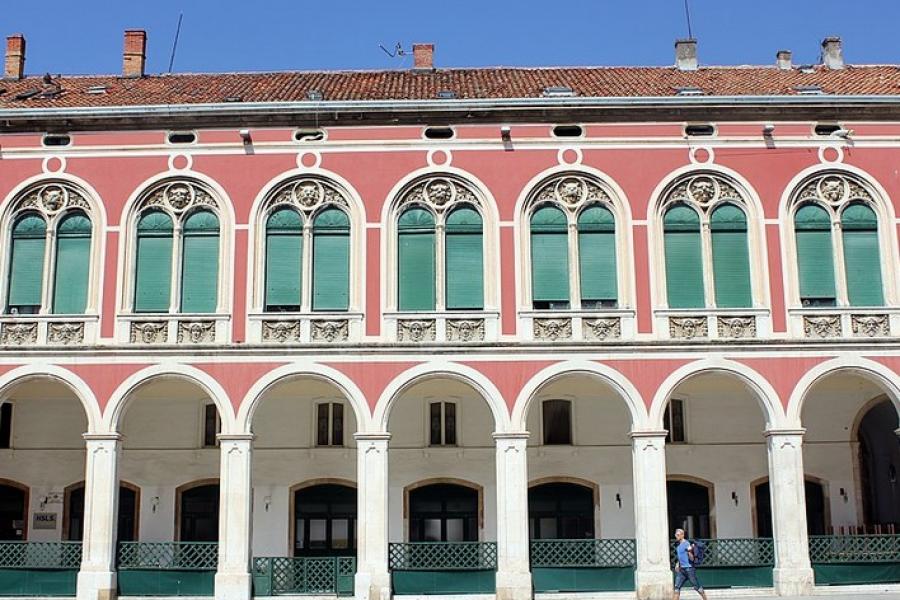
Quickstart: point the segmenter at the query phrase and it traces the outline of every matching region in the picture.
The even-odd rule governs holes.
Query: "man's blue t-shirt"
[[[691,546],[690,542],[685,539],[680,542],[676,550],[678,560],[681,568],[691,568],[692,566],[688,552],[690,550]]]

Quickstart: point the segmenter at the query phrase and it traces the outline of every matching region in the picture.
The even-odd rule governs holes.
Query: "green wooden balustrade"
[[[119,595],[131,596],[213,596],[214,578],[218,563],[218,544],[214,542],[123,542],[119,544],[117,556]]]
[[[356,565],[356,557],[260,557],[254,559],[252,568],[253,592],[255,596],[266,596],[286,594],[295,595],[332,595],[344,596],[353,594]]]
[[[389,543],[389,565],[392,575],[393,590],[396,595],[409,594],[477,594],[494,592],[497,563],[497,548],[494,542],[418,542],[414,543]]]
[[[77,575],[80,566],[82,553],[82,542],[33,542],[5,541],[0,543],[0,596],[75,596]]]
[[[809,553],[817,585],[846,585],[876,583],[900,583],[900,534],[886,535],[809,536]]]
[[[530,549],[531,569],[535,592],[581,592],[630,591],[634,589],[634,568],[636,564],[636,545],[634,539],[581,539],[577,540],[535,540],[531,542]]]

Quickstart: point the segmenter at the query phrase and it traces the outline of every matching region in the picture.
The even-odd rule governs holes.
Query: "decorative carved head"
[[[175,210],[182,210],[192,203],[193,193],[189,185],[181,183],[171,185],[166,191],[165,195],[167,203]]]
[[[693,180],[689,188],[692,197],[697,203],[704,204],[708,203],[714,199],[716,195],[716,187],[714,181],[706,177]]]
[[[56,186],[51,186],[43,189],[40,194],[40,198],[41,204],[46,211],[51,213],[56,212],[62,208],[66,202],[66,192],[62,187]]]
[[[321,190],[319,185],[314,182],[310,181],[301,183],[296,189],[296,193],[297,201],[303,206],[308,208],[317,204],[321,198]]]
[[[425,189],[428,199],[437,206],[444,206],[452,200],[453,196],[453,190],[452,185],[449,181],[441,179],[436,179],[431,181],[427,184]]]
[[[828,202],[833,203],[839,202],[843,197],[845,193],[845,183],[841,178],[835,177],[829,177],[824,179],[820,182],[819,191],[822,198]]]
[[[569,178],[560,182],[558,189],[559,196],[562,201],[570,205],[573,205],[577,203],[582,199],[584,192],[584,185],[579,179]]]

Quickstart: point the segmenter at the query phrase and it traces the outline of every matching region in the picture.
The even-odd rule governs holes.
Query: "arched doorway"
[[[529,533],[531,539],[593,539],[595,535],[594,518],[594,490],[587,486],[566,482],[552,482],[534,486],[529,489],[528,499],[529,513]]]
[[[27,536],[26,524],[27,524],[26,514],[28,499],[28,488],[19,484],[4,480],[0,485],[0,541],[24,541]]]
[[[674,529],[684,529],[686,538],[693,539],[707,539],[712,537],[711,500],[712,486],[691,481],[677,480],[668,480],[667,485],[669,535],[674,535]]]
[[[862,503],[863,523],[866,530],[872,532],[900,531],[900,445],[895,432],[898,428],[898,419],[896,409],[887,398],[876,403],[867,410],[860,421],[857,434],[859,443],[859,468]]]
[[[339,484],[321,484],[297,489],[293,492],[294,519],[293,534],[293,556],[355,556],[356,548],[357,493],[356,488]]]
[[[176,493],[178,513],[178,540],[184,542],[211,542],[218,541],[219,533],[219,483],[200,483],[179,487]]]
[[[467,542],[478,541],[479,517],[479,493],[477,489],[456,484],[432,484],[415,488],[408,492],[409,518],[409,542]]]
[[[823,484],[815,480],[805,479],[805,497],[808,535],[825,535],[829,528],[828,520],[825,488]],[[768,480],[754,486],[756,537],[767,538],[773,537],[770,486]]]
[[[119,505],[117,535],[117,541],[124,542],[136,541],[138,537],[139,488],[120,481],[118,501]],[[81,482],[65,489],[65,502],[62,539],[70,541],[81,541],[83,536],[85,501],[85,483]]]

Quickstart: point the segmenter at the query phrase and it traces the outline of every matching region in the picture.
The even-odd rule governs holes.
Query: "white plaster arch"
[[[591,361],[578,359],[560,362],[546,367],[534,375],[521,389],[512,411],[511,426],[513,431],[526,431],[528,411],[535,397],[548,385],[570,375],[585,374],[597,379],[614,391],[625,404],[631,418],[631,429],[634,431],[647,429],[648,414],[639,392],[625,375],[606,365]]]
[[[163,362],[145,368],[133,374],[120,384],[112,394],[103,414],[102,432],[119,432],[122,419],[133,393],[139,388],[150,381],[161,378],[175,378],[185,380],[199,387],[216,406],[222,423],[221,434],[240,433],[235,427],[235,415],[227,394],[219,382],[209,374],[193,366],[171,362]]]
[[[468,385],[478,392],[489,407],[494,418],[495,432],[500,433],[509,431],[510,421],[508,409],[499,391],[489,378],[472,367],[449,361],[434,361],[414,366],[395,377],[386,387],[379,398],[371,422],[372,432],[389,433],[388,424],[392,407],[400,396],[411,387],[426,380],[444,378],[456,380]]]
[[[766,430],[780,429],[785,427],[785,414],[777,393],[768,380],[755,370],[738,362],[721,358],[710,358],[693,361],[677,369],[664,380],[654,396],[649,413],[649,424],[653,430],[664,430],[663,416],[668,402],[679,385],[698,374],[717,373],[736,378],[753,392],[756,397],[764,416]]]
[[[296,361],[272,370],[258,379],[243,398],[237,413],[235,431],[248,434],[252,433],[252,421],[255,413],[267,393],[275,386],[288,380],[299,378],[310,378],[325,382],[337,388],[344,396],[354,411],[358,431],[363,432],[370,430],[371,415],[364,395],[352,379],[334,368],[311,361]]]
[[[802,422],[802,411],[806,400],[813,387],[822,380],[833,374],[841,372],[847,372],[855,374],[877,385],[883,390],[894,406],[900,419],[900,376],[890,368],[882,364],[858,355],[845,355],[824,362],[808,370],[799,380],[792,391],[787,408],[788,423],[800,427]]]
[[[0,400],[5,400],[14,387],[29,380],[42,379],[50,379],[66,385],[75,395],[84,410],[88,425],[88,433],[96,433],[101,431],[102,416],[96,397],[93,391],[85,381],[73,372],[59,366],[45,363],[32,363],[15,368],[0,377]]]

